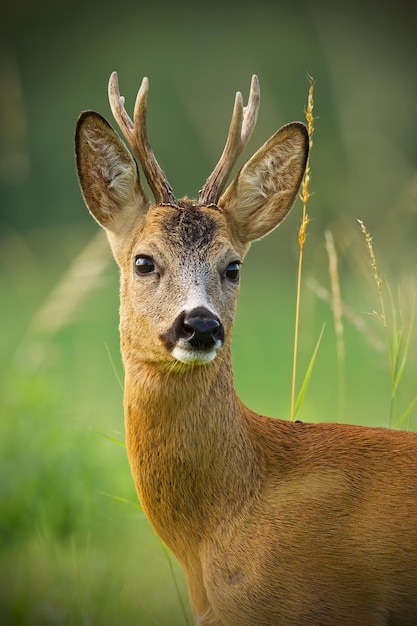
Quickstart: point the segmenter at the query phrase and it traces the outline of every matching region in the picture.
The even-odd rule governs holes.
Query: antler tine
[[[157,204],[167,203],[175,204],[176,200],[171,187],[163,171],[160,167],[152,151],[147,134],[146,124],[147,97],[149,89],[149,78],[143,78],[142,83],[137,95],[134,111],[133,123],[127,113],[124,104],[124,98],[120,96],[117,73],[113,72],[110,77],[109,84],[109,99],[112,112],[120,128],[139,161]]]
[[[242,129],[242,140],[244,146],[247,143],[256,125],[260,102],[260,89],[258,77],[254,75],[252,75],[250,91],[247,105],[244,109],[244,117]]]
[[[155,157],[150,145],[147,133],[146,124],[147,100],[149,89],[149,80],[145,77],[138,92],[134,110],[134,124],[137,141],[138,156],[148,182],[152,190],[157,203],[177,203],[171,187],[167,180],[163,171],[159,165]]]
[[[123,96],[120,95],[117,72],[112,72],[109,80],[108,89],[108,94],[110,106],[114,117],[128,142],[136,154],[136,140],[134,132],[134,125],[126,111],[124,104],[125,100]]]
[[[258,77],[254,74],[252,77],[249,97],[247,106],[243,108],[243,101],[241,92],[237,92],[231,122],[227,139],[223,152],[218,163],[212,173],[207,180],[199,194],[199,204],[206,204],[217,203],[233,167],[251,135],[256,124],[260,100],[260,91]]]

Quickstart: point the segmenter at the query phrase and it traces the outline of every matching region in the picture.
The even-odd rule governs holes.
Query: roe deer
[[[127,115],[114,72],[108,85],[112,112],[143,170],[156,202],[150,203],[140,181],[137,165],[124,143],[100,115],[91,111],[82,112],[76,128],[76,156],[80,186],[89,211],[105,230],[121,272],[120,336],[125,373],[124,405],[128,456],[141,504],[155,530],[180,561],[186,575],[195,624],[215,626],[415,626],[417,622],[417,433],[327,423],[317,424],[300,423],[263,417],[244,406],[235,393],[231,360],[231,336],[239,285],[239,267],[251,242],[267,234],[285,218],[296,197],[305,168],[308,150],[308,133],[302,122],[284,125],[246,163],[223,193],[227,179],[255,124],[259,102],[258,79],[253,76],[247,108],[243,106],[241,93],[237,93],[229,134],[223,154],[196,201],[177,200],[149,145],[146,128],[148,81],[145,77],[137,97],[133,120]]]

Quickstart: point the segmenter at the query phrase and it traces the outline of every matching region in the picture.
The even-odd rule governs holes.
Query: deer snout
[[[224,331],[223,326],[218,318],[210,310],[203,308],[197,308],[188,313],[184,314],[181,331],[184,337],[192,347],[199,349],[204,349],[211,348],[219,342],[222,344],[224,340]]]
[[[191,363],[204,363],[210,361],[215,357],[218,350],[222,347],[224,340],[224,328],[219,318],[212,312],[204,307],[198,307],[188,311],[183,311],[176,319],[169,330],[160,337],[175,358],[182,362]]]

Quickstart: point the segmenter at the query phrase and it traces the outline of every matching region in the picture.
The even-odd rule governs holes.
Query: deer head
[[[132,121],[127,113],[118,87],[117,74],[112,73],[109,84],[109,98],[113,113],[131,149],[139,161],[154,196],[154,203],[149,200],[140,181],[137,165],[129,150],[103,117],[92,111],[83,112],[79,118],[76,131],[76,153],[78,176],[85,201],[91,214],[106,231],[116,260],[121,268],[121,331],[124,353],[134,354],[136,359],[172,367],[179,364],[197,365],[210,362],[229,344],[239,285],[239,268],[251,242],[265,235],[282,222],[293,204],[305,169],[308,152],[308,134],[305,126],[297,121],[282,127],[248,160],[224,192],[227,180],[255,125],[259,104],[259,84],[255,75],[252,79],[248,105],[244,108],[241,94],[237,92],[229,133],[222,156],[201,191],[197,201],[177,200],[150,147],[146,129],[148,79],[144,78],[137,97]]]

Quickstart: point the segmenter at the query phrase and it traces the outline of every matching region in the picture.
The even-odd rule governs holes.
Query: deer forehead
[[[230,261],[234,256],[238,261],[241,254],[238,244],[234,245],[226,216],[216,207],[198,207],[189,203],[180,206],[158,206],[150,209],[144,222],[133,236],[130,256],[141,254],[158,255],[162,256],[166,262],[183,265],[196,259],[200,263],[207,263]]]

